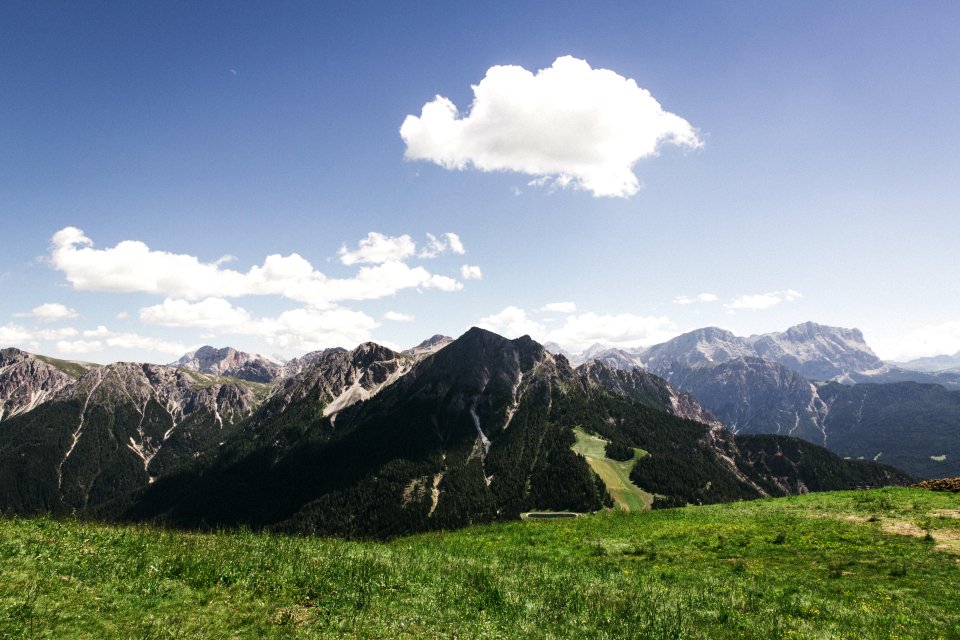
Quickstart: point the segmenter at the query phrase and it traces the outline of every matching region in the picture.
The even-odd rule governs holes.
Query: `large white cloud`
[[[646,316],[625,313],[619,314],[598,314],[591,312],[568,316],[564,325],[550,332],[546,339],[572,351],[581,351],[596,343],[626,348],[651,345],[668,339],[676,335],[675,324],[668,317]]]
[[[692,148],[702,145],[695,130],[686,120],[663,109],[650,93],[633,81],[607,69],[592,69],[587,62],[567,55],[556,60],[551,67],[533,73],[521,67],[510,65],[490,67],[480,83],[472,86],[474,97],[469,113],[463,116],[449,99],[439,95],[423,106],[420,116],[407,115],[400,129],[408,160],[429,160],[445,168],[461,170],[471,167],[484,171],[513,171],[539,177],[533,183],[570,186],[592,192],[594,196],[631,196],[640,189],[633,167],[638,160],[656,155],[660,146],[666,143]]]
[[[877,352],[882,358],[902,361],[920,357],[940,355],[952,355],[960,352],[960,320],[955,320],[942,323],[922,326],[916,329],[902,332],[895,335],[885,335],[871,336],[869,341],[875,348]]]
[[[514,306],[508,306],[499,313],[481,319],[477,325],[510,338],[528,335],[542,342],[553,342],[570,351],[579,352],[596,343],[621,347],[631,347],[644,346],[664,341],[676,335],[676,326],[668,317],[642,316],[631,314],[599,314],[590,312],[568,315],[563,325],[555,329],[550,329],[533,319],[524,310]]]
[[[413,267],[393,258],[405,251],[373,251],[374,246],[349,254],[351,262],[384,262],[360,268],[353,278],[330,278],[315,269],[306,259],[295,253],[285,256],[277,254],[267,256],[262,265],[251,267],[246,273],[222,268],[220,260],[206,264],[194,256],[154,250],[141,241],[124,241],[111,248],[95,249],[92,240],[74,226],[57,231],[52,240],[51,262],[77,290],[150,293],[190,301],[212,297],[231,298],[254,295],[276,295],[318,307],[330,306],[338,301],[375,299],[390,296],[406,288],[436,289],[454,291],[461,289],[463,284],[448,276],[433,274],[421,266]]]

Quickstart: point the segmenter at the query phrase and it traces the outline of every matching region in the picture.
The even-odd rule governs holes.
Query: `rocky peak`
[[[865,342],[862,333],[857,329],[823,326],[810,321],[789,328],[783,332],[751,336],[749,339],[757,356],[783,364],[811,379],[830,380],[851,373],[864,373],[882,368],[884,364]]]
[[[295,361],[301,370],[287,377],[274,392],[268,403],[256,418],[252,428],[267,421],[293,404],[314,398],[323,406],[323,416],[334,416],[347,407],[375,396],[384,388],[392,384],[412,367],[413,359],[374,342],[366,342],[349,351],[341,348],[334,348],[313,352]]]
[[[732,332],[715,327],[707,327],[686,333],[667,342],[647,348],[640,356],[643,362],[653,370],[673,362],[678,362],[689,365],[718,362],[754,355],[752,348],[748,345],[745,339],[735,336]]]
[[[453,338],[441,334],[437,334],[420,343],[415,347],[402,351],[403,354],[417,358],[424,357],[433,353],[443,348],[453,342]]]
[[[231,347],[217,348],[207,345],[186,354],[177,361],[170,364],[172,366],[213,375],[226,376],[261,383],[271,382],[281,376],[283,371],[283,363],[259,354],[251,354],[237,350]]]
[[[0,349],[0,420],[30,411],[60,390],[73,384],[75,379],[55,366],[27,352],[14,348]]]

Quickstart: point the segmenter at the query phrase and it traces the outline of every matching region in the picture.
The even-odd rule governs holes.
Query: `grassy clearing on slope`
[[[641,449],[634,448],[634,458],[627,461],[618,461],[606,457],[605,448],[607,441],[595,435],[589,434],[579,428],[574,429],[577,440],[573,447],[574,451],[586,458],[591,467],[604,482],[611,496],[621,510],[638,511],[649,509],[653,501],[653,495],[639,488],[631,482],[629,476],[637,459],[647,454]]]
[[[960,527],[951,514],[960,510],[960,496],[912,489],[884,489],[875,491],[836,493],[640,513],[608,512],[578,519],[513,523],[416,536],[381,544],[293,538],[246,533],[199,534],[46,519],[0,519],[0,637],[19,638],[718,638],[960,638],[960,557],[937,549],[936,539],[887,533],[884,520],[922,524],[936,538]]]
[[[77,379],[92,369],[101,366],[97,364],[78,361],[73,361],[58,359],[47,356],[37,355],[36,358],[55,367],[72,378]]]

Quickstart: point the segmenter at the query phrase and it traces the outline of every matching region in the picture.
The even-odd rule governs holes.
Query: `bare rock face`
[[[320,403],[324,417],[333,415],[356,403],[370,398],[405,374],[413,364],[413,360],[375,343],[367,342],[351,350],[336,348],[313,352],[299,359],[296,366],[301,369],[277,385],[257,421],[270,418],[281,413],[291,405],[308,399],[314,399]]]
[[[284,363],[258,354],[251,354],[228,347],[217,349],[211,346],[206,346],[186,354],[171,366],[213,375],[232,377],[253,382],[269,383],[284,375]]]
[[[807,322],[789,328],[784,331],[741,338],[728,331],[713,327],[699,329],[677,337],[665,343],[648,348],[639,356],[651,370],[658,372],[677,363],[692,367],[709,365],[750,358],[757,358],[781,364],[809,379],[818,380],[840,380],[850,375],[878,373],[885,365],[868,346],[859,330],[827,326]]]
[[[783,332],[754,336],[749,339],[758,357],[780,363],[812,380],[830,380],[852,373],[865,373],[880,369],[884,364],[868,346],[859,330],[827,326],[807,322],[791,327]]]
[[[0,350],[0,421],[30,411],[48,399],[58,391],[74,383],[74,378],[54,366],[27,352],[12,348]]]
[[[419,359],[428,355],[432,354],[453,342],[453,338],[441,334],[437,334],[424,341],[412,348],[402,351],[402,354],[410,356]]]
[[[341,347],[334,347],[325,349],[313,351],[297,358],[294,358],[288,361],[281,367],[280,378],[290,378],[306,371],[318,363],[338,353],[344,353],[348,351]]]

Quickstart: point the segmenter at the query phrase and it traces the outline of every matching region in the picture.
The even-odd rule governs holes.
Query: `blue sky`
[[[3,223],[0,281],[0,343],[76,359],[171,361],[179,350],[210,343],[289,357],[323,346],[371,340],[406,348],[435,333],[455,335],[478,323],[510,335],[525,332],[576,350],[594,342],[638,347],[708,324],[747,334],[775,331],[805,320],[860,328],[882,358],[960,351],[960,301],[956,254],[960,231],[960,39],[960,6],[953,2],[889,3],[501,3],[77,3],[13,2],[0,5],[0,213]],[[420,112],[439,95],[457,107],[454,135]],[[414,136],[400,137],[408,115],[427,123]],[[473,113],[474,84],[486,89]],[[645,134],[656,143],[656,154],[642,149]],[[624,171],[635,177],[636,188],[622,187]],[[662,107],[643,106],[643,89]]]

